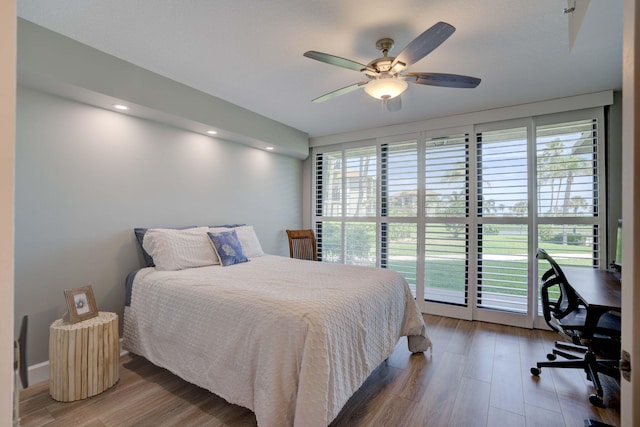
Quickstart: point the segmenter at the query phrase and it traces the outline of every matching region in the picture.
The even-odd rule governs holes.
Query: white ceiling
[[[400,0],[392,2],[379,0],[198,0],[182,1],[160,0],[17,0],[18,13],[20,17],[147,69],[308,133],[312,137],[383,126],[605,90],[621,88],[622,50],[622,0],[591,0],[573,48],[569,49],[568,16],[563,13],[567,0]],[[315,50],[366,63],[380,56],[374,45],[379,38],[390,37],[397,43],[390,55],[396,54],[415,37],[438,21],[448,22],[458,30],[431,54],[410,67],[410,71],[439,72],[481,77],[482,81],[476,89],[458,89],[413,85],[402,95],[403,110],[395,113],[384,112],[379,102],[360,90],[317,104],[309,102],[324,93],[367,79],[358,72],[329,65],[303,57],[304,51]]]

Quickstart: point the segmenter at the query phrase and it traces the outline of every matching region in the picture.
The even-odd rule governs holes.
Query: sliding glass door
[[[535,255],[537,247],[543,247],[565,264],[595,266],[602,265],[604,195],[603,142],[598,134],[603,118],[602,108],[570,113],[484,124],[360,142],[333,148],[315,149],[315,214],[313,219],[318,237],[320,258],[324,261],[375,266],[394,269],[404,275],[424,312],[531,327],[538,312],[538,289],[539,275]]]

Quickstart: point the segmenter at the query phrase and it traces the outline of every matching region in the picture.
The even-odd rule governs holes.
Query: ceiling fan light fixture
[[[394,77],[388,78],[379,78],[368,83],[364,88],[366,93],[374,98],[383,100],[386,99],[391,99],[396,97],[403,93],[408,88],[408,83],[401,79]]]

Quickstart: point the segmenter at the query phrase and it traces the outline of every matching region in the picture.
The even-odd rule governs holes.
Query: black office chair
[[[548,260],[551,268],[543,274],[541,293],[544,319],[551,328],[578,346],[581,346],[580,337],[586,321],[586,308],[568,282],[562,270],[555,260],[543,249],[538,249],[536,258]],[[574,349],[575,347],[562,343],[558,343],[563,347],[570,349]]]
[[[589,398],[590,402],[597,406],[603,406],[603,389],[598,375],[601,373],[619,379],[619,364],[621,325],[619,313],[608,312],[601,315],[594,330],[589,330],[585,327],[587,312],[587,308],[570,285],[560,267],[550,255],[543,249],[538,249],[536,258],[548,260],[551,268],[543,274],[541,291],[543,312],[546,323],[553,329],[572,342],[573,344],[557,341],[553,350],[547,356],[548,361],[542,362],[537,362],[536,367],[531,367],[531,375],[539,376],[543,367],[558,368],[578,368],[584,370],[588,380],[592,381],[595,391]],[[560,356],[568,360],[556,360],[557,356]]]

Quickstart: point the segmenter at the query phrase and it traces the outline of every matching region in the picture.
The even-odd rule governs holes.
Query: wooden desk
[[[573,267],[563,267],[562,269],[568,282],[575,291],[587,308],[587,316],[585,327],[586,331],[593,331],[601,315],[609,311],[621,312],[621,285],[618,273],[600,269]]]

